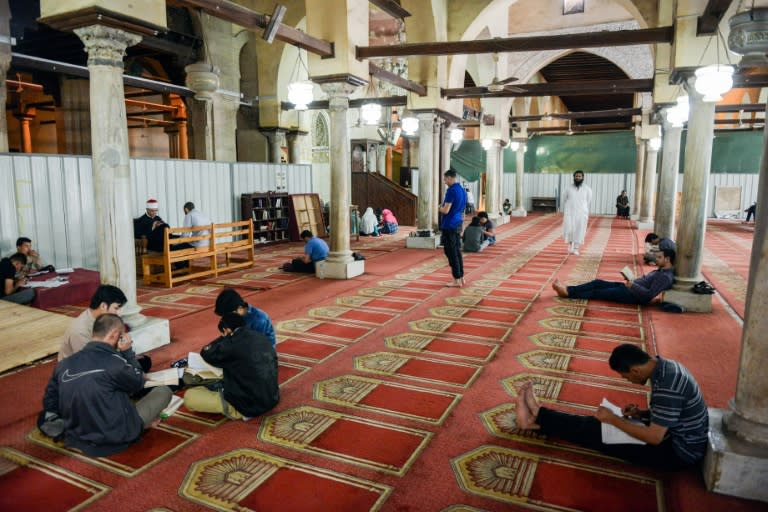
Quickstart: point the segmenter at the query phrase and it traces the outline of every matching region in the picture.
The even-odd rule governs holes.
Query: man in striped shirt
[[[594,416],[582,416],[558,412],[540,405],[534,395],[532,382],[527,382],[519,391],[516,402],[517,425],[520,429],[537,430],[549,436],[556,437],[636,463],[661,469],[680,469],[696,464],[702,460],[705,453],[709,426],[707,408],[696,381],[682,364],[658,356],[654,358],[635,345],[623,344],[614,349],[609,360],[610,367],[628,381],[642,385],[650,380],[651,392],[649,410],[641,410],[635,404],[625,405],[622,417],[601,406]],[[602,439],[602,424],[611,425],[645,444],[605,444]]]

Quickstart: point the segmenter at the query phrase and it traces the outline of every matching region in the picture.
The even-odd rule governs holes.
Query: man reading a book
[[[188,389],[184,396],[184,405],[190,410],[202,412],[223,414],[231,419],[240,419],[246,421],[272,409],[279,401],[278,372],[277,355],[271,341],[265,335],[253,331],[246,325],[244,317],[235,312],[228,312],[223,315],[219,324],[219,329],[222,335],[203,348],[200,353],[205,362],[215,367],[223,368],[223,379],[220,386],[198,386]]]
[[[707,408],[696,381],[686,368],[677,362],[659,357],[653,358],[634,344],[622,344],[614,349],[609,359],[611,369],[633,384],[644,384],[650,380],[651,391],[649,409],[643,410],[632,404],[624,406],[621,417],[601,405],[594,416],[583,416],[559,412],[540,405],[535,395],[533,382],[528,382],[521,387],[516,398],[517,427],[524,430],[533,430],[642,465],[671,470],[680,469],[699,463],[705,455],[709,427]],[[604,438],[604,431],[614,428],[638,440],[638,443],[608,444]]]
[[[597,279],[583,284],[572,286],[565,286],[557,278],[553,283],[552,287],[560,297],[578,299],[592,299],[609,301],[621,303],[643,305],[647,304],[661,292],[671,288],[674,282],[674,274],[673,267],[675,259],[675,250],[665,249],[656,254],[657,269],[639,278],[634,279],[624,276],[624,282]]]
[[[131,340],[125,336],[125,324],[117,314],[107,313],[97,318],[93,326],[92,340],[81,350],[59,362],[46,388],[43,401],[45,418],[40,427],[42,432],[52,437],[63,435],[66,446],[78,449],[90,456],[101,457],[119,453],[138,440],[144,430],[156,424],[160,414],[171,400],[172,392],[167,386],[157,386],[134,405],[130,396],[144,388],[145,378],[135,358],[127,359],[122,355],[131,349]],[[56,433],[56,426],[63,430]]]

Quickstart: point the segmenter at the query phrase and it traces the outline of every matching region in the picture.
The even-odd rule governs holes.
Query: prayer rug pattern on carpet
[[[278,322],[275,329],[278,334],[289,333],[293,333],[305,335],[307,334],[336,341],[340,340],[352,343],[373,332],[374,328],[335,322],[332,323],[310,318],[297,318],[295,319],[282,321]]]
[[[632,343],[643,348],[646,346],[642,342],[611,338],[595,338],[555,332],[540,332],[529,336],[529,340],[536,345],[541,347],[559,349],[566,349],[578,352],[594,353],[596,352],[608,354],[618,345],[624,343]]]
[[[389,348],[422,354],[426,353],[467,360],[471,362],[487,362],[491,360],[499,348],[497,344],[465,340],[457,340],[408,332],[385,337],[385,346]]]
[[[486,324],[481,324],[428,317],[409,322],[410,328],[415,331],[431,334],[441,334],[473,338],[480,340],[490,341],[499,343],[505,341],[507,337],[511,332],[512,328],[497,326]]]
[[[436,425],[441,425],[462,395],[454,393],[429,389],[353,375],[344,375],[315,383],[313,389],[313,396],[316,400],[363,410],[370,410],[384,414],[417,420]]]
[[[543,510],[594,510],[596,495],[600,496],[600,511],[643,512],[663,509],[663,485],[660,480],[590,465],[544,455],[534,455],[526,452],[495,446],[485,445],[454,458],[451,462],[460,487],[469,493],[508,503]],[[565,484],[569,492],[563,492]]]
[[[146,430],[140,440],[130,446],[125,450],[117,454],[107,457],[90,457],[78,450],[66,447],[62,441],[56,442],[44,435],[36,427],[26,436],[29,441],[59,453],[69,456],[114,473],[128,477],[136,476],[149,468],[165,459],[199,437],[199,434],[166,424],[161,424],[156,427]]]
[[[409,379],[466,388],[470,386],[482,370],[482,366],[478,365],[424,358],[389,352],[378,352],[355,357],[354,362],[355,369],[380,375],[393,376]]]
[[[265,417],[260,426],[258,437],[262,441],[321,456],[351,464],[401,476],[405,474],[418,455],[427,445],[433,435],[430,431],[421,430],[354,416],[309,406],[300,406]],[[362,442],[375,439],[375,443]]]
[[[29,512],[48,512],[54,510],[68,510],[75,511],[82,510],[111,490],[105,485],[8,447],[0,447],[0,510],[8,511],[15,510]]]
[[[331,510],[377,511],[393,490],[390,486],[301,463],[251,449],[242,448],[192,463],[178,493],[190,501],[218,510],[271,510],[277,502],[281,512],[323,512]]]

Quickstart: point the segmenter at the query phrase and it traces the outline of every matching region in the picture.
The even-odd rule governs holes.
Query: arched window
[[[312,132],[312,159],[313,163],[329,163],[329,134],[327,113],[318,111],[315,115]]]

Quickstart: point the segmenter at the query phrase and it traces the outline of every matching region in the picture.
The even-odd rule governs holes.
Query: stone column
[[[378,173],[382,175],[386,175],[386,157],[387,151],[386,153],[387,145],[385,144],[377,144],[377,169]]]
[[[306,134],[305,132],[297,131],[291,131],[286,134],[287,143],[289,151],[289,163],[296,164],[300,163],[301,157],[301,148],[302,136]]]
[[[6,153],[9,151],[8,140],[8,131],[6,113],[7,90],[6,77],[11,61],[11,47],[7,44],[0,43],[0,107],[2,107],[0,110],[0,132],[0,153]],[[10,34],[10,30],[8,24],[8,19],[4,19],[4,33]]]
[[[662,150],[662,157],[661,170],[659,176],[658,192],[656,200],[656,206],[654,232],[663,237],[675,240],[675,208],[682,127],[677,127],[668,122],[664,116],[663,128],[664,132]]]
[[[635,189],[633,201],[632,215],[638,216],[641,209],[643,182],[645,170],[645,161],[647,140],[637,137],[636,138],[636,172]]]
[[[710,432],[708,449],[704,464],[704,474],[708,489],[717,492],[768,502],[768,489],[765,478],[768,473],[768,374],[764,367],[768,357],[768,315],[764,314],[768,307],[768,254],[768,208],[757,208],[751,257],[738,378],[735,398],[729,402],[731,411],[710,408]],[[768,131],[764,130],[763,149],[758,190],[758,205],[768,204]]]
[[[499,178],[502,162],[501,147],[498,140],[494,140],[491,148],[486,151],[486,180],[485,203],[485,210],[488,214],[489,219],[494,221],[498,218],[499,206],[498,200],[499,190]]]
[[[431,230],[436,233],[439,229],[438,218],[439,220],[439,204],[440,194],[439,189],[442,184],[440,168],[440,160],[442,151],[441,136],[445,122],[444,120],[438,117],[435,121],[433,128],[433,140],[432,144],[433,152],[433,161],[431,173],[432,177],[431,181],[432,185],[432,199],[430,204],[431,222]]]
[[[703,96],[694,89],[695,77],[690,77],[684,84],[691,103],[685,152],[685,162],[681,209],[677,237],[677,256],[675,264],[675,283],[672,290],[665,292],[665,300],[682,305],[687,311],[700,312],[711,312],[711,295],[692,294],[691,286],[702,279],[700,274],[706,230],[708,185],[710,172],[714,126],[715,104],[703,101]]]
[[[433,224],[439,232],[439,214],[438,207],[442,203],[445,188],[442,177],[444,172],[451,167],[451,155],[453,148],[453,144],[450,138],[450,128],[447,122],[443,126],[443,133],[441,149],[442,153],[441,165],[437,167],[437,172],[435,182],[435,206],[433,216]]]
[[[195,92],[195,99],[202,103],[202,108],[197,112],[199,119],[195,119],[193,135],[195,139],[196,158],[206,160],[215,160],[214,143],[213,114],[213,95],[219,85],[219,69],[205,61],[185,66],[186,78],[186,85]]]
[[[90,98],[92,146],[92,160],[95,200],[95,214],[99,255],[99,269],[101,282],[118,286],[125,294],[128,300],[122,310],[124,319],[132,327],[142,324],[145,320],[136,301],[136,268],[132,231],[125,226],[132,226],[131,181],[128,139],[123,80],[123,58],[126,48],[139,42],[142,37],[118,29],[97,25],[75,29],[75,33],[82,41],[88,54],[88,67],[90,75]]]
[[[432,222],[433,183],[432,179],[434,174],[434,153],[433,149],[434,139],[433,134],[436,124],[435,122],[436,116],[430,112],[425,114],[418,114],[419,124],[419,195],[417,209],[417,230],[431,232]]]
[[[285,131],[278,129],[270,129],[261,131],[268,140],[269,156],[268,154],[269,162],[274,163],[281,163],[282,148],[285,142]]]
[[[654,194],[656,187],[656,170],[658,158],[658,149],[652,147],[652,145],[649,141],[646,146],[645,170],[643,178],[643,184],[641,205],[640,214],[640,222],[647,223],[653,222],[654,212],[653,213],[654,199]]]
[[[349,198],[351,191],[351,155],[348,119],[349,97],[355,90],[355,86],[339,82],[322,83],[321,85],[329,100],[330,131],[329,136],[331,174],[330,223],[331,228],[330,241],[330,250],[327,260],[318,269],[317,274],[322,277],[338,279],[348,279],[364,273],[364,261],[355,261],[350,250],[350,202]]]
[[[60,153],[76,155],[91,155],[91,131],[89,85],[89,80],[62,76],[59,81],[61,89],[61,121],[57,127],[58,149]]]
[[[525,156],[525,142],[520,142],[518,147],[515,153],[516,157],[515,191],[515,207],[510,216],[519,217],[523,217],[528,216],[524,206],[523,187],[524,174]]]

